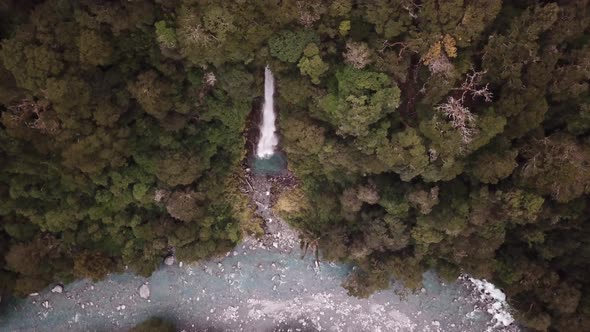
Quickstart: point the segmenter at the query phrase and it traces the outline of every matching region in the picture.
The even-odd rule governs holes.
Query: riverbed
[[[63,293],[52,293],[50,287],[36,295],[4,305],[4,313],[0,318],[0,331],[124,331],[151,316],[167,318],[176,323],[180,330],[189,331],[484,331],[518,331],[516,326],[504,326],[493,320],[487,310],[491,303],[465,279],[447,285],[432,273],[424,274],[424,288],[413,294],[398,283],[393,283],[391,289],[377,293],[365,300],[348,296],[340,284],[350,271],[350,266],[328,263],[316,266],[314,257],[302,258],[296,234],[284,224],[276,224],[274,234],[268,234],[262,239],[248,238],[227,255],[199,264],[185,264],[176,261],[172,266],[164,265],[149,278],[140,277],[131,273],[115,274],[100,282],[81,280],[65,286]],[[144,283],[149,287],[150,295],[147,299],[140,297],[138,290]]]

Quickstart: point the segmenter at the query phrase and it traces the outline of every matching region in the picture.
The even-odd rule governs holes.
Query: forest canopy
[[[127,267],[148,276],[172,249],[184,261],[200,260],[233,247],[245,233],[261,232],[239,191],[237,180],[246,151],[245,130],[254,99],[262,93],[263,68],[268,64],[276,77],[281,147],[302,186],[288,194],[289,208],[282,213],[291,224],[318,239],[323,259],[350,262],[360,267],[344,284],[352,295],[365,296],[388,286],[392,277],[418,289],[424,271],[432,268],[451,280],[463,272],[491,280],[505,291],[521,322],[533,330],[590,331],[590,121],[590,4],[588,0],[559,1],[519,0],[288,0],[278,1],[138,0],[134,1],[0,0],[0,292],[24,296],[53,282],[87,278],[98,279]]]

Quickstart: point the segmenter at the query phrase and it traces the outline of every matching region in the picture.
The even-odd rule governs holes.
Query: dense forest
[[[23,296],[56,281],[104,277],[107,273],[127,268],[148,276],[171,250],[183,261],[195,261],[229,249],[245,234],[261,231],[238,188],[246,141],[247,118],[262,90],[263,68],[268,64],[276,75],[281,147],[301,185],[280,198],[275,208],[319,247],[324,259],[355,263],[359,268],[344,284],[352,295],[365,296],[387,287],[392,277],[418,289],[424,270],[433,269],[451,280],[462,272],[489,279],[505,290],[522,323],[533,330],[586,331],[590,329],[590,8],[589,0],[323,0],[229,1],[185,0],[0,0],[0,293]]]

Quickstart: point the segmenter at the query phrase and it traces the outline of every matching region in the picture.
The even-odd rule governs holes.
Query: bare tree
[[[208,32],[203,28],[201,24],[194,25],[186,27],[186,39],[191,41],[193,43],[199,45],[207,46],[216,39],[214,35]]]
[[[468,108],[464,106],[461,99],[456,99],[450,95],[445,103],[435,106],[435,110],[443,113],[447,118],[451,120],[451,124],[458,130],[464,143],[466,144],[470,143],[475,132],[473,125],[476,120],[476,115],[472,114]]]
[[[296,2],[297,8],[298,6],[300,16],[299,17],[299,21],[303,26],[308,27],[312,27],[313,23],[320,19],[321,14],[320,11],[321,2],[317,1],[305,1],[301,0]]]
[[[408,49],[413,53],[417,53],[417,51],[410,49],[408,44],[404,42],[391,42],[387,40],[385,40],[382,45],[382,47],[379,51],[379,53],[383,53],[390,48],[393,48],[399,45],[400,49],[398,53],[398,57],[402,56],[404,51]]]
[[[352,65],[355,69],[361,69],[368,65],[371,61],[371,53],[369,48],[367,44],[360,42],[352,42],[350,41],[346,43],[346,51],[343,55],[345,63]]]
[[[466,78],[459,88],[454,88],[453,91],[461,91],[461,97],[458,99],[452,96],[447,97],[447,102],[437,105],[434,109],[444,114],[450,120],[453,127],[457,129],[461,136],[463,143],[467,144],[471,142],[474,134],[477,132],[475,125],[477,116],[471,113],[468,107],[465,106],[465,100],[467,96],[471,95],[472,99],[479,97],[483,98],[485,102],[492,102],[493,95],[489,88],[488,84],[482,87],[480,83],[486,71],[477,71],[473,70],[470,74],[468,73]]]
[[[429,70],[433,75],[440,74],[446,77],[450,76],[454,68],[454,67],[447,56],[442,53],[439,57],[435,58],[428,62],[428,66]]]
[[[47,101],[34,101],[29,99],[25,99],[14,105],[9,106],[7,116],[11,118],[16,123],[24,123],[27,127],[38,130],[44,133],[50,134],[54,133],[59,129],[60,125],[59,121],[55,117],[54,113],[52,117],[49,113],[50,105]]]
[[[187,41],[192,45],[203,46],[210,46],[213,42],[218,41],[216,37],[213,34],[206,30],[204,26],[200,23],[200,19],[196,14],[192,12],[179,18],[180,22],[180,28],[178,32],[181,38]]]
[[[212,87],[216,85],[217,80],[215,74],[212,72],[208,72],[204,74],[203,80],[207,86],[208,86]]]
[[[466,78],[459,88],[452,89],[462,91],[461,101],[464,101],[465,97],[469,94],[471,94],[473,100],[477,97],[483,97],[485,102],[491,102],[493,97],[493,93],[489,89],[489,83],[482,87],[481,88],[480,84],[483,78],[487,71],[479,71],[472,70],[471,74],[468,73]]]

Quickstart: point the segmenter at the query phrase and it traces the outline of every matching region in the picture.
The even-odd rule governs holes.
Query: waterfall
[[[265,159],[270,158],[274,153],[275,148],[278,143],[278,139],[275,133],[276,129],[275,124],[275,120],[276,116],[274,112],[274,103],[273,99],[274,91],[274,79],[270,69],[267,65],[265,69],[264,100],[262,114],[262,121],[260,127],[260,133],[261,133],[256,152],[258,158]]]

